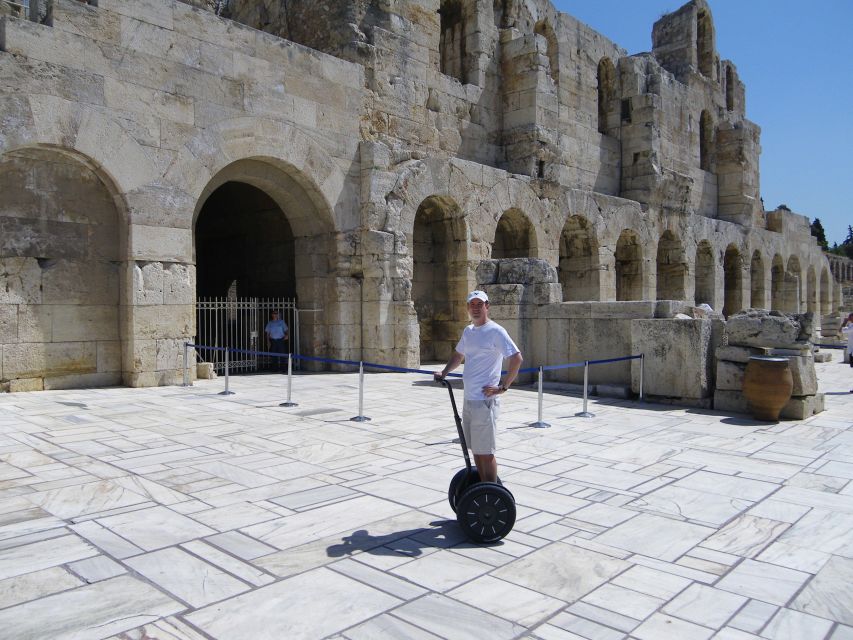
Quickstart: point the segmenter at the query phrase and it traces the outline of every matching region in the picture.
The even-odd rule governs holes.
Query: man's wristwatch
[[[506,392],[508,389],[508,387],[504,384],[502,384],[498,386],[500,388],[502,392]]]

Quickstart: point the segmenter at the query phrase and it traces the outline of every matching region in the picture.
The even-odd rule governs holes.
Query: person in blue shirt
[[[280,317],[278,311],[272,311],[269,322],[265,325],[265,332],[267,340],[267,350],[274,353],[287,353],[285,344],[289,337],[289,329],[286,323]],[[284,358],[277,357],[275,365],[276,369],[280,371],[283,370]]]

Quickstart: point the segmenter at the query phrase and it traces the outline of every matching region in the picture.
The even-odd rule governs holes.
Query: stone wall
[[[193,303],[201,287],[235,284],[262,297],[293,289],[301,310],[300,350],[305,354],[415,366],[423,360],[445,359],[466,319],[461,299],[476,283],[479,264],[491,258],[541,260],[554,271],[537,287],[535,312],[504,310],[538,359],[624,354],[635,322],[660,319],[659,304],[671,298],[687,308],[704,301],[718,311],[757,307],[831,314],[841,302],[826,260],[796,213],[762,210],[759,197],[760,128],[745,119],[745,89],[732,62],[718,59],[710,8],[704,0],[694,0],[654,25],[651,53],[632,55],[545,0],[401,0],[392,6],[379,0],[308,2],[304,0],[100,0],[95,7],[74,0],[56,0],[42,24],[7,15],[0,18],[0,179],[16,195],[1,211],[3,277],[8,281],[56,279],[72,294],[65,300],[8,296],[0,301],[5,385],[115,384],[154,385],[179,381],[183,342],[195,334]],[[222,236],[229,226],[252,246],[217,272],[210,264],[217,252],[237,252],[238,241]],[[111,223],[77,217],[59,230],[88,197]],[[222,194],[262,191],[263,206],[235,204]],[[107,243],[113,252],[67,258],[66,253]],[[26,365],[15,355],[22,345],[42,359]],[[617,365],[612,378],[628,384],[632,367]],[[258,241],[258,224],[277,227]],[[555,348],[539,343],[534,336],[552,336]],[[604,329],[619,340],[594,340]],[[77,330],[63,334],[70,313]]]

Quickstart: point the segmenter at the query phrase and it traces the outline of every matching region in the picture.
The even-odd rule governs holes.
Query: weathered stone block
[[[192,262],[193,252],[192,230],[132,224],[129,228],[131,253],[134,259],[141,260],[186,263]]]
[[[800,334],[801,326],[793,318],[777,312],[756,312],[754,310],[747,313],[731,316],[726,323],[729,345],[765,347],[787,347],[795,345]]]
[[[168,305],[181,305],[194,304],[195,300],[196,280],[196,271],[194,265],[178,263],[166,263],[163,268],[163,302]]]
[[[814,365],[814,357],[810,354],[806,356],[788,356],[789,366],[792,374],[793,382],[792,396],[807,396],[816,394],[818,389],[817,377]]]
[[[741,391],[746,367],[745,364],[723,360],[717,360],[716,383],[716,389],[720,390]]]
[[[711,321],[706,319],[688,320],[674,320],[655,319],[651,320],[635,320],[631,322],[632,352],[645,354],[645,392],[652,396],[691,398],[709,398],[711,391],[710,359]],[[632,389],[637,393],[639,388],[639,363],[632,366]]]
[[[714,393],[714,402],[713,407],[715,411],[731,412],[744,414],[749,413],[748,403],[742,392],[733,390],[724,390],[717,388]]]
[[[48,376],[44,378],[44,390],[88,388],[115,386],[121,384],[122,380],[121,372],[101,372],[86,374],[79,374],[60,376]]]
[[[122,350],[121,343],[117,340],[113,341],[99,341],[97,344],[97,366],[98,372],[122,372]]]
[[[118,306],[110,306],[54,305],[52,314],[53,318],[53,340],[60,342],[69,342],[93,340],[119,340]]]
[[[36,258],[11,257],[0,258],[0,304],[39,304],[42,300],[42,271]]]
[[[44,377],[78,373],[94,373],[97,369],[96,342],[71,342],[69,343],[33,343],[9,345],[3,346],[3,376],[9,378]]]
[[[783,408],[780,414],[780,418],[785,419],[802,420],[808,418],[824,409],[824,394],[815,394],[817,395],[793,396],[790,400]]]
[[[196,374],[198,379],[215,379],[217,375],[214,364],[212,363],[207,362],[203,363],[196,363]]]
[[[188,338],[195,334],[195,311],[193,305],[153,305],[151,306],[140,306],[122,309],[122,313],[126,318],[128,334],[140,339]]]
[[[500,260],[498,270],[498,282],[502,284],[520,284],[551,283],[558,282],[556,269],[545,260],[536,258],[515,258]]]
[[[525,303],[539,305],[557,303],[562,302],[562,286],[558,283],[538,283],[525,287],[524,296]]]
[[[487,293],[490,301],[490,305],[520,305],[524,296],[525,288],[524,284],[495,284],[485,286],[483,290]]]
[[[135,261],[132,266],[132,279],[133,301],[135,305],[163,304],[163,295],[164,281],[162,264],[158,262],[151,262]]]
[[[44,379],[40,377],[34,378],[27,378],[13,379],[9,381],[9,393],[23,392],[40,391],[44,389]]]
[[[751,356],[758,356],[767,355],[771,352],[769,348],[747,347],[729,345],[718,347],[715,352],[715,356],[718,361],[723,360],[738,363],[747,364]]]
[[[18,341],[18,306],[9,304],[0,304],[0,344],[14,343]]]
[[[54,307],[50,305],[19,305],[17,309],[18,341],[31,343],[48,342],[53,342],[52,320]]]

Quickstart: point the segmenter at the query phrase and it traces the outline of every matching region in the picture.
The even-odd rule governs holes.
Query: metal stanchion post
[[[550,424],[543,421],[543,367],[540,365],[538,373],[538,420],[535,422],[530,424],[529,426],[537,428],[547,428],[551,426]]]
[[[291,401],[292,381],[292,353],[288,353],[288,358],[287,385],[287,400],[278,406],[285,407],[290,407],[297,406],[299,404]]]
[[[183,362],[183,384],[182,386],[186,387],[190,386],[189,375],[189,343],[185,341],[184,345]]]
[[[640,367],[639,395],[639,399],[642,403],[644,400],[644,354],[641,354],[640,358],[641,362]]]
[[[227,347],[225,349],[225,389],[218,395],[232,395],[235,393],[229,390],[229,351]]]
[[[588,380],[589,362],[587,359],[584,364],[584,379],[583,402],[583,411],[575,414],[578,417],[591,418],[596,417],[587,410],[588,402]]]
[[[352,418],[351,417],[351,421],[360,422],[364,422],[369,421],[372,419],[363,415],[363,362],[359,362],[359,398],[358,415]]]

